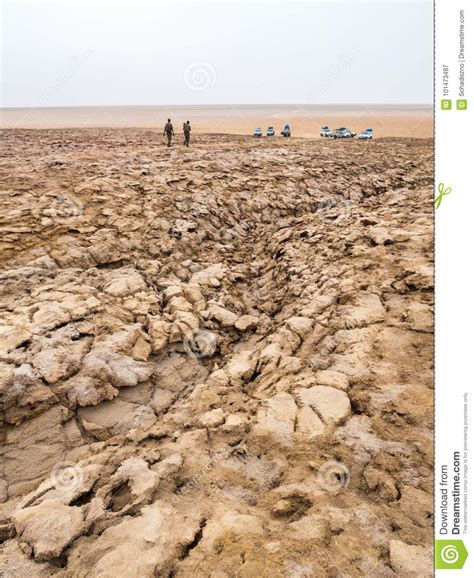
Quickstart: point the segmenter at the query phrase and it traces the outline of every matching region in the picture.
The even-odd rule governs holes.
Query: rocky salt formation
[[[1,162],[2,200],[0,365],[2,421],[1,502],[2,576],[209,576],[215,578],[238,576],[431,576],[432,510],[432,197],[433,153],[431,140],[381,139],[370,143],[305,140],[255,142],[241,137],[197,136],[191,150],[163,150],[153,130],[4,131],[7,153]]]

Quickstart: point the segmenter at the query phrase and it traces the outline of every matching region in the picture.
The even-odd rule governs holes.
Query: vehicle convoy
[[[323,126],[321,127],[320,136],[323,137],[333,137],[333,132],[331,131],[329,126]]]
[[[320,136],[326,138],[332,138],[336,139],[341,138],[354,138],[358,134],[345,127],[343,127],[332,130],[326,125],[321,127],[320,132]],[[369,140],[373,138],[373,128],[367,128],[359,134],[359,139],[364,140]],[[290,124],[285,124],[283,129],[280,134],[284,137],[290,137],[291,133]],[[272,126],[268,126],[266,132],[266,136],[269,137],[275,136],[275,128]],[[262,129],[258,126],[253,133],[253,137],[260,138],[263,136]]]
[[[359,138],[360,139],[365,140],[369,140],[373,138],[373,130],[372,128],[368,128],[364,130],[364,131],[360,133]]]
[[[348,128],[342,127],[333,131],[333,138],[352,138],[356,136],[356,133],[351,131]]]

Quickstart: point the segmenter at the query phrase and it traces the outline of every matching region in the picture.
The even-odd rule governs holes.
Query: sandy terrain
[[[135,107],[46,108],[28,109],[0,109],[0,126],[7,128],[53,128],[76,127],[129,127],[162,128],[168,117],[172,118],[176,128],[180,129],[184,121],[190,120],[194,132],[201,133],[252,134],[257,125],[265,131],[268,126],[274,126],[278,135],[286,122],[290,123],[294,136],[309,137],[318,137],[321,125],[328,125],[334,128],[345,126],[358,133],[369,127],[374,129],[375,138],[389,136],[398,137],[433,138],[433,112],[431,107],[413,106],[321,106],[301,105],[249,106],[227,106],[167,107],[163,106]]]
[[[91,130],[4,131],[5,153],[1,163],[1,401],[3,408],[3,478],[0,482],[2,551],[1,576],[268,577],[431,576],[433,464],[432,447],[432,208],[433,142],[427,139],[379,139],[369,143],[298,139],[293,140],[193,135],[191,149],[162,147],[160,134],[151,130],[99,129]]]

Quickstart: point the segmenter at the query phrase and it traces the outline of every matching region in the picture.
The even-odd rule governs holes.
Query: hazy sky
[[[2,107],[175,104],[362,103],[432,103],[432,2],[427,0],[377,1],[240,1],[222,0],[218,1],[102,0],[2,0]]]

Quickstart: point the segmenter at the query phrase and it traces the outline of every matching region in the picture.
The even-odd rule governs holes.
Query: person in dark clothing
[[[184,141],[184,146],[189,147],[190,136],[191,128],[190,122],[189,120],[185,122],[187,123],[183,123]]]
[[[172,122],[171,124],[171,119],[168,119],[168,120],[164,128],[163,136],[164,135],[166,134],[167,138],[167,146],[170,147],[171,145],[172,140],[172,136],[174,136],[174,132]]]

